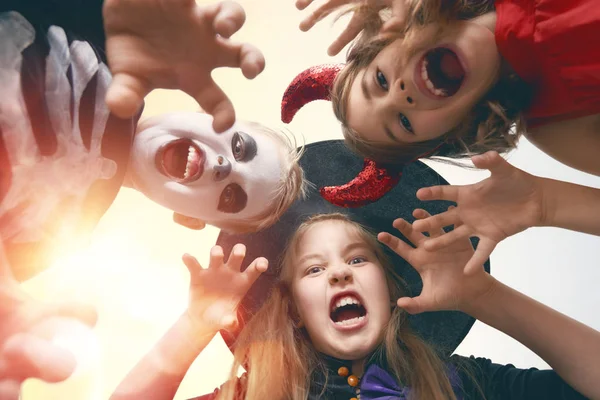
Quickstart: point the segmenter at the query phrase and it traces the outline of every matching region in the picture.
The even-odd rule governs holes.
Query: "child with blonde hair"
[[[473,253],[472,243],[464,238],[441,252],[430,252],[423,247],[426,236],[412,228],[406,218],[411,217],[412,199],[419,178],[429,183],[440,178],[427,167],[411,165],[400,188],[377,203],[341,214],[311,189],[306,200],[295,204],[276,225],[259,233],[247,235],[222,235],[212,250],[208,268],[203,270],[193,256],[183,256],[191,275],[189,307],[156,347],[136,366],[114,392],[112,400],[135,399],[172,399],[192,362],[219,330],[228,330],[225,340],[235,354],[230,379],[223,387],[197,399],[501,399],[571,399],[598,398],[600,394],[598,357],[600,353],[600,333],[555,311],[500,283],[489,274],[489,264],[470,277],[463,274],[463,266]],[[502,331],[529,347],[552,366],[552,370],[518,369],[511,365],[497,365],[486,359],[451,355],[474,323],[474,317]],[[361,161],[336,142],[307,146],[304,162],[314,163],[315,159],[348,160],[353,168]],[[322,168],[309,170],[307,178],[318,186],[345,178],[351,171]],[[428,212],[419,208],[412,213],[418,220],[430,216]],[[429,231],[429,237],[437,238],[443,231]],[[447,205],[432,204],[434,210]],[[405,216],[395,220],[392,214]],[[238,378],[241,367],[246,371]],[[370,231],[380,232],[376,238]]]

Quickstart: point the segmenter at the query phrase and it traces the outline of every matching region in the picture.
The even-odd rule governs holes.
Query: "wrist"
[[[553,188],[554,181],[546,178],[534,177],[536,185],[540,194],[539,196],[539,207],[540,211],[538,220],[534,226],[552,226],[555,218],[556,210],[556,205],[555,188]]]
[[[497,303],[502,296],[505,286],[500,282],[490,275],[486,273],[484,279],[477,285],[482,288],[479,293],[467,301],[462,303],[458,310],[478,319],[480,315],[491,306]]]
[[[187,340],[192,344],[205,342],[208,337],[211,338],[219,332],[220,327],[215,324],[213,324],[199,320],[196,316],[192,315],[187,308],[180,318],[180,322],[182,325]]]

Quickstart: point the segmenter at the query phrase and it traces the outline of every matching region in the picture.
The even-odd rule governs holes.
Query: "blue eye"
[[[399,116],[399,121],[402,127],[407,131],[411,133],[413,133],[413,129],[411,124],[407,117],[403,114],[400,113]]]
[[[309,275],[317,273],[321,271],[323,267],[319,266],[313,266],[307,270],[307,275]]]
[[[388,83],[386,77],[385,79],[385,75],[378,69],[376,71],[376,79],[378,84],[383,90],[388,91],[389,89]]]
[[[364,257],[355,257],[351,259],[349,263],[351,265],[363,263],[367,261]]]

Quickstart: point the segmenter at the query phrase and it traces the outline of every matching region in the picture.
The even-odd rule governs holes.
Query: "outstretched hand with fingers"
[[[403,297],[397,300],[397,305],[412,314],[429,311],[448,310],[462,310],[464,306],[472,303],[489,291],[495,280],[481,268],[473,276],[464,276],[463,267],[473,254],[473,248],[469,239],[465,238],[455,241],[452,245],[438,251],[429,251],[423,246],[428,237],[417,231],[406,221],[402,219],[396,219],[392,225],[414,245],[414,248],[399,238],[386,232],[379,233],[378,239],[413,266],[420,275],[423,283],[422,291],[418,297]],[[419,209],[414,211],[413,215],[420,219],[431,217],[429,213],[424,210]],[[430,237],[437,238],[444,234],[444,230],[438,229],[429,232]]]
[[[224,261],[223,249],[219,246],[215,246],[211,249],[209,267],[204,270],[195,258],[187,254],[183,255],[183,260],[190,273],[190,298],[187,312],[192,322],[204,326],[209,325],[219,329],[234,330],[237,326],[237,309],[239,304],[256,279],[268,268],[268,261],[264,258],[260,257],[254,260],[244,272],[240,271],[242,263],[245,257],[246,247],[241,244],[237,244],[233,248],[227,262]]]
[[[403,23],[407,10],[406,0],[325,0],[322,4],[315,9],[301,22],[300,27],[301,31],[308,31],[317,23],[335,11],[346,5],[354,4],[367,7],[378,11],[387,8],[392,8],[392,17],[384,26],[384,30],[392,30]],[[332,56],[336,55],[347,45],[358,36],[363,29],[367,18],[367,14],[359,8],[354,13],[350,21],[345,29],[328,48],[328,54]],[[296,6],[299,10],[303,10],[315,1],[313,0],[296,0]]]
[[[491,173],[490,177],[476,184],[461,186],[437,186],[420,189],[416,196],[421,200],[444,200],[456,202],[458,207],[413,223],[414,229],[420,232],[436,230],[446,226],[456,225],[453,231],[427,241],[424,245],[426,249],[433,251],[452,245],[456,241],[475,236],[480,239],[475,253],[465,266],[465,273],[469,275],[475,273],[488,258],[498,243],[508,237],[538,224],[542,221],[543,197],[535,177],[512,166],[495,151],[472,157],[473,164],[480,169],[488,169]]]
[[[262,53],[251,45],[232,42],[229,37],[239,30],[245,22],[245,11],[236,3],[229,1],[207,5],[199,5],[193,0],[105,0],[103,8],[107,56],[113,79],[106,97],[107,103],[112,112],[123,118],[132,116],[140,107],[145,96],[154,88],[180,89],[196,99],[202,108],[214,117],[213,127],[216,132],[221,132],[232,126],[235,120],[235,113],[231,102],[211,77],[212,70],[221,67],[232,67],[241,69],[245,77],[252,79],[264,69],[265,62]]]
[[[0,275],[0,399],[18,400],[21,386],[26,379],[37,378],[50,383],[63,381],[73,373],[76,367],[76,360],[71,352],[53,342],[53,336],[56,332],[72,329],[74,323],[81,323],[92,326],[96,323],[97,315],[93,307],[71,303],[45,304],[28,297],[11,277]],[[0,253],[0,263],[5,261]]]

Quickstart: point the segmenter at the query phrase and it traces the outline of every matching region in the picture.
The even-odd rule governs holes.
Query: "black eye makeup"
[[[404,114],[400,113],[398,117],[400,125],[401,125],[403,129],[412,134],[414,134],[412,126],[409,120]]]
[[[241,211],[246,207],[248,198],[246,193],[241,186],[235,183],[233,183],[226,186],[223,190],[221,194],[219,199],[219,203],[217,207],[218,210],[225,213],[237,213]]]
[[[247,162],[251,160],[256,156],[257,152],[257,145],[255,140],[251,136],[244,132],[239,131],[234,133],[231,143],[232,154],[233,154],[235,160],[239,162]]]

